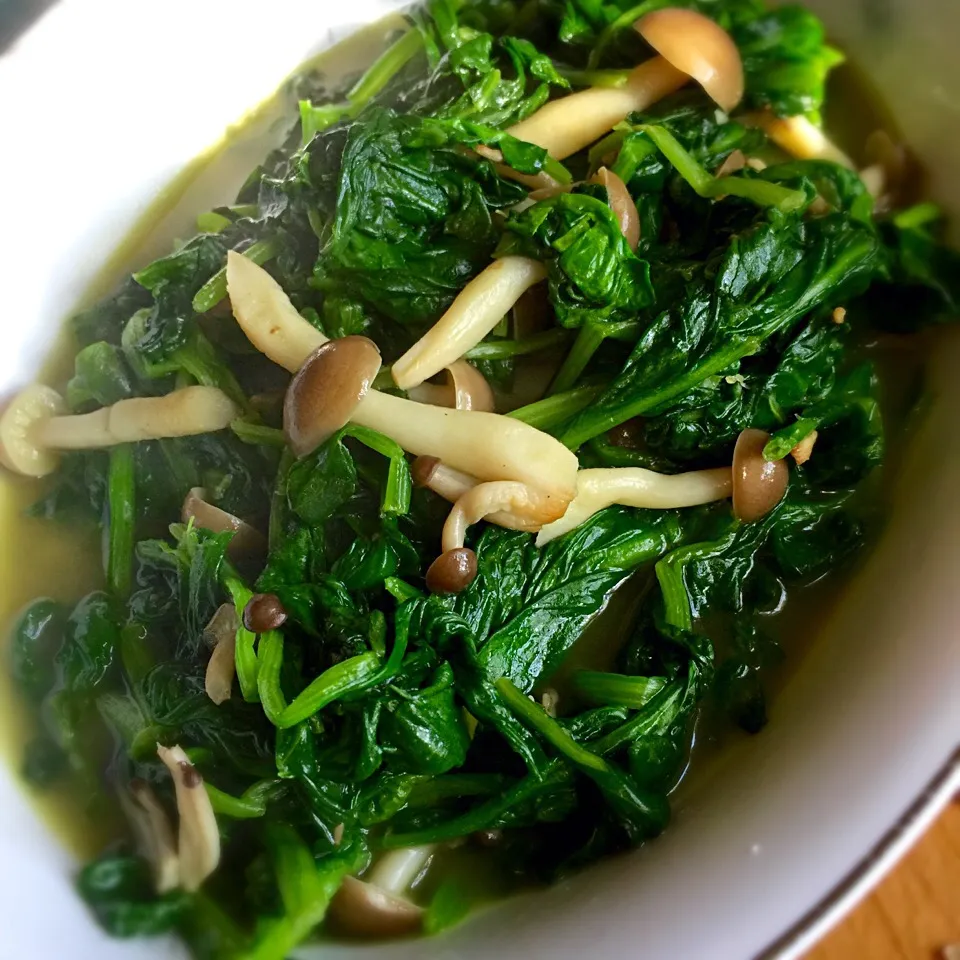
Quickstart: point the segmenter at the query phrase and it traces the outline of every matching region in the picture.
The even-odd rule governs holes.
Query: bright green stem
[[[618,88],[625,85],[631,71],[627,69],[584,69],[566,68],[560,71],[573,87],[591,87]]]
[[[404,515],[409,512],[412,492],[412,479],[409,465],[404,450],[392,439],[372,429],[356,425],[351,425],[344,429],[344,435],[352,437],[389,460],[388,476],[381,503],[381,512],[385,514]]]
[[[501,698],[520,719],[538,733],[549,743],[581,769],[597,772],[611,772],[611,767],[601,757],[578,744],[565,730],[538,705],[521,692],[508,677],[502,677],[495,682],[495,686]]]
[[[506,415],[546,431],[564,423],[585,408],[603,391],[603,387],[598,385],[586,385],[551,396],[513,411]]]
[[[235,644],[235,665],[243,699],[248,702],[255,702],[259,701],[258,684],[260,665],[256,651],[256,635],[242,626],[243,611],[253,594],[238,577],[227,575],[224,579],[224,587],[229,592],[236,611],[237,618],[241,625],[237,630]]]
[[[611,673],[582,670],[574,674],[574,685],[578,692],[595,704],[623,706],[635,709],[643,708],[664,686],[667,680],[659,677],[638,677]]]
[[[257,678],[257,687],[264,712],[270,722],[277,726],[287,706],[280,684],[280,677],[283,661],[284,640],[282,632],[274,630],[261,634],[258,659],[259,667]]]
[[[384,89],[387,84],[423,47],[423,39],[419,30],[411,29],[403,35],[380,56],[367,70],[347,95],[349,101],[353,104],[366,103]]]
[[[586,323],[580,329],[575,342],[550,386],[548,395],[560,394],[572,389],[594,355],[606,338],[606,332],[601,325]]]
[[[125,598],[129,595],[132,583],[135,536],[135,496],[136,492],[134,452],[132,445],[126,444],[112,448],[110,452],[108,475],[108,540],[106,572],[108,586],[115,597]]]
[[[387,84],[423,47],[423,39],[419,30],[413,29],[405,33],[372,64],[349,92],[344,102],[315,106],[308,100],[300,101],[301,131],[302,144],[306,146],[314,136],[346,118],[356,116],[365,105],[382,90]]]
[[[278,448],[284,448],[286,444],[283,431],[277,428],[268,427],[264,425],[252,423],[244,419],[238,419],[231,422],[230,428],[237,437],[245,443]]]
[[[328,705],[346,694],[365,687],[367,682],[379,672],[380,660],[375,653],[369,652],[348,659],[334,665],[318,677],[275,717],[268,711],[261,682],[261,697],[264,701],[264,708],[270,720],[281,728],[291,727],[307,719]],[[263,648],[263,639],[261,639],[261,677],[265,668]],[[283,700],[277,682],[278,697],[272,702],[277,705]]]
[[[526,355],[547,350],[565,344],[570,338],[570,333],[562,328],[555,328],[518,340],[498,340],[479,343],[464,354],[468,360],[497,360]]]
[[[637,128],[648,135],[681,176],[694,190],[697,194],[705,198],[714,198],[726,195],[733,195],[748,199],[760,206],[774,207],[783,212],[791,212],[799,209],[808,201],[804,191],[790,189],[762,179],[733,176],[717,178],[708,173],[666,128],[658,125],[643,125]]]
[[[234,819],[255,819],[265,815],[269,800],[278,793],[282,786],[280,781],[273,779],[258,782],[249,787],[239,798],[224,792],[208,783],[204,785],[215,813]]]
[[[194,312],[201,314],[208,312],[225,298],[227,293],[226,266],[213,276],[197,291],[192,302]],[[276,244],[271,240],[262,240],[254,243],[248,248],[242,254],[258,265],[262,265],[274,257],[277,251]]]

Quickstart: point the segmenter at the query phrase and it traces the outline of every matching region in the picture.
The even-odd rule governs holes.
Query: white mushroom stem
[[[180,863],[172,825],[167,814],[150,785],[140,779],[130,783],[129,794],[125,791],[120,792],[121,804],[137,836],[143,853],[153,869],[156,893],[163,895],[180,885]]]
[[[450,307],[431,329],[398,360],[393,364],[392,373],[398,387],[407,390],[422,383],[456,361],[489,334],[529,288],[546,278],[546,269],[541,262],[525,257],[509,256],[495,261],[466,285]]]
[[[516,419],[490,413],[447,409],[421,404],[372,390],[356,410],[353,421],[389,436],[405,450],[417,456],[433,456],[481,480],[516,480],[538,489],[564,503],[569,502],[575,491],[578,462],[574,454],[552,437]]]
[[[464,546],[466,531],[470,526],[491,515],[505,512],[529,520],[532,525],[544,525],[564,515],[567,505],[522,483],[510,481],[496,481],[477,484],[457,499],[444,525],[442,533],[442,551],[447,552]]]
[[[425,869],[436,848],[433,844],[397,849],[382,856],[370,870],[365,878],[366,882],[372,884],[389,893],[396,894],[404,894]]]
[[[483,374],[466,360],[457,360],[445,369],[447,383],[443,385],[424,383],[408,391],[409,397],[418,402],[462,410],[494,411],[495,405],[493,392]]]
[[[218,388],[203,386],[190,386],[160,397],[148,397],[123,400],[88,414],[68,416],[56,416],[37,423],[33,435],[41,446],[62,450],[106,447],[121,443],[161,438],[187,436],[217,431],[225,428],[241,414],[239,408]]]
[[[370,390],[355,410],[351,421],[387,435],[409,453],[434,457],[481,480],[515,479],[567,502],[575,493],[578,458],[554,438],[514,418],[470,410],[449,410]],[[252,344],[293,373],[325,338],[294,310],[284,292],[268,273],[242,255],[228,255],[227,276],[228,288],[238,322]]]
[[[235,317],[251,343],[271,360],[292,373],[296,373],[307,357],[329,339],[302,317],[277,282],[263,269],[236,251],[228,251],[226,272],[228,292]]]
[[[236,670],[235,663],[236,635],[240,625],[234,604],[223,604],[218,609],[204,630],[204,638],[213,648],[205,674],[205,690],[209,698],[218,705],[230,699]]]
[[[831,161],[851,169],[856,169],[853,161],[825,135],[823,131],[804,116],[800,115],[787,118],[780,118],[768,113],[754,113],[741,118],[744,123],[761,128],[776,145],[789,154],[800,159],[814,159]]]
[[[529,117],[510,128],[508,133],[520,140],[540,146],[556,159],[562,160],[578,152],[601,137],[632,113],[645,110],[658,101],[684,86],[691,77],[674,67],[662,57],[657,56],[635,68],[621,87],[593,87],[569,95],[546,104]]]
[[[215,871],[220,859],[220,838],[215,815],[201,775],[189,760],[183,749],[178,745],[168,748],[158,744],[157,751],[159,757],[169,770],[174,780],[179,818],[178,852],[180,863],[182,887],[189,892],[197,891],[207,877]]]
[[[480,482],[474,477],[441,463],[436,465],[429,479],[424,485],[435,493],[452,503],[456,502]],[[528,518],[509,512],[498,511],[485,517],[487,521],[505,528],[533,532],[538,532],[542,525]]]
[[[623,468],[589,469],[580,471],[577,480],[577,495],[560,519],[543,527],[537,538],[537,545],[541,546],[577,527],[599,511],[614,504],[653,509],[667,509],[694,506],[729,497],[732,491],[732,474],[730,468],[717,468],[666,476],[643,468]]]

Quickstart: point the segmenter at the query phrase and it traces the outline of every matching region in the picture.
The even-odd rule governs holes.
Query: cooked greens
[[[197,236],[135,274],[105,300],[72,320],[79,347],[63,397],[74,415],[198,385],[218,390],[234,415],[229,429],[181,436],[166,430],[108,448],[68,451],[32,512],[53,522],[101,525],[105,583],[70,608],[39,597],[15,624],[8,665],[37,722],[22,772],[38,789],[73,791],[78,806],[116,826],[116,841],[81,872],[77,886],[101,925],[121,938],[178,930],[198,957],[280,960],[316,932],[357,931],[340,888],[359,874],[396,900],[382,930],[442,929],[489,896],[456,861],[491,857],[501,889],[550,880],[657,835],[669,821],[669,796],[686,768],[695,729],[706,715],[756,734],[768,720],[766,682],[783,658],[776,616],[803,587],[846,568],[877,520],[869,496],[885,458],[885,405],[871,339],[949,320],[958,313],[960,258],[938,243],[939,213],[931,204],[899,209],[896,196],[872,197],[857,172],[829,159],[786,156],[756,116],[821,120],[827,72],[841,60],[813,16],[797,6],[768,11],[760,0],[691,0],[675,4],[714,18],[739,45],[746,83],[743,107],[729,116],[691,84],[621,123],[563,164],[507,131],[551,100],[590,85],[616,86],[651,53],[631,24],[668,2],[433,0],[414,11],[367,73],[333,89],[311,74],[298,80],[299,116],[285,143],[249,176],[235,203],[200,215]],[[288,373],[251,346],[229,310],[227,251],[264,266],[308,324],[331,339],[360,334],[376,342],[385,363],[373,386],[396,394],[388,371],[493,260],[513,255],[541,262],[548,278],[466,355],[497,389],[499,409],[560,439],[586,467],[643,468],[669,474],[727,466],[745,428],[767,431],[766,461],[795,457],[785,497],[761,519],[744,523],[724,500],[668,510],[611,505],[540,548],[530,531],[488,523],[466,534],[477,572],[465,589],[446,595],[426,588],[449,507],[427,487],[414,486],[409,455],[392,437],[351,422],[298,460],[281,432]],[[161,882],[150,847],[180,828],[180,866],[186,864],[184,795],[219,832],[220,866],[196,892]],[[185,496],[194,495],[267,535],[267,558],[240,547],[234,524],[214,529],[180,512]],[[604,165],[625,184],[641,227],[633,250],[606,189],[591,178]],[[213,645],[225,655],[230,698],[218,704],[207,693]],[[178,793],[156,746],[183,748]],[[394,850],[427,847],[386,881]],[[469,842],[448,860],[445,844]]]

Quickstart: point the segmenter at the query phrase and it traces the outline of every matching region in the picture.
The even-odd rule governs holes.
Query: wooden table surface
[[[960,957],[960,802],[954,802],[918,844],[864,902],[807,955],[806,960],[937,960]],[[942,952],[945,946],[958,944],[958,953],[951,956]]]

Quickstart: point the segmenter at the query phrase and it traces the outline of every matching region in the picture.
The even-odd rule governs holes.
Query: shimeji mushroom
[[[381,366],[380,353],[373,341],[363,336],[348,336],[340,339],[328,341],[313,351],[295,375],[286,392],[283,413],[284,432],[288,445],[299,458],[307,455],[347,424],[366,395]]]
[[[637,67],[622,88],[594,87],[549,103],[508,131],[519,139],[539,145],[560,160],[584,148],[635,111],[641,111],[694,77],[725,112],[733,109],[742,99],[744,87],[743,67],[739,52],[731,37],[711,19],[693,11],[671,8],[652,12],[636,22],[635,27],[661,55]],[[536,261],[514,256],[495,261],[464,288],[444,316],[392,366],[396,386],[407,390],[422,383],[481,342],[525,291],[545,277],[544,267]],[[602,180],[628,242],[634,250],[639,242],[639,217],[623,183],[607,171]]]
[[[411,469],[413,480],[416,485],[427,488],[452,503],[456,502],[479,483],[476,478],[452,468],[433,457],[418,457],[414,462]],[[537,532],[542,525],[520,515],[497,511],[484,517],[489,522],[510,529]]]
[[[855,169],[855,165],[848,155],[829,140],[822,130],[803,115],[781,118],[767,112],[749,114],[740,119],[749,125],[758,127],[764,131],[774,143],[787,153],[799,159],[832,161],[850,169]]]
[[[459,360],[444,369],[446,384],[424,383],[408,391],[408,396],[418,402],[462,410],[475,410],[487,412],[493,412],[495,408],[494,394],[489,384],[481,372],[466,360]]]
[[[371,389],[352,412],[351,421],[387,435],[414,456],[433,456],[480,480],[518,480],[566,504],[574,495],[578,462],[575,455],[552,437],[516,419],[479,411],[446,409],[390,395]],[[265,354],[295,374],[326,338],[298,314],[281,288],[268,273],[243,256],[228,254],[227,281],[235,316],[250,341]]]
[[[562,160],[589,145],[634,112],[644,111],[657,101],[681,88],[693,77],[725,112],[730,112],[742,98],[744,83],[742,62],[736,45],[727,33],[709,18],[690,10],[668,8],[647,14],[633,26],[660,55],[641,64],[629,74],[624,85],[616,88],[592,87],[548,103],[532,115],[510,128],[508,132],[517,138],[540,146],[556,159]]]
[[[217,706],[231,698],[233,680],[236,672],[235,665],[236,635],[240,625],[234,604],[223,604],[217,610],[203,631],[204,641],[213,648],[205,674],[205,690],[208,696]]]
[[[137,836],[142,853],[152,867],[156,892],[161,895],[179,887],[181,875],[180,863],[172,825],[166,811],[161,804],[151,786],[143,780],[135,779],[129,783],[129,791],[121,791],[119,795],[121,805]]]
[[[433,844],[401,849],[385,854],[371,869],[365,878],[347,877],[331,902],[329,914],[334,927],[340,932],[356,936],[375,938],[395,937],[418,932],[422,928],[423,910],[406,896],[410,887],[425,870],[435,849]]]
[[[752,522],[761,518],[771,511],[782,499],[788,486],[789,470],[785,460],[769,461],[764,458],[763,451],[771,436],[763,430],[751,428],[741,432],[735,446],[732,471],[733,479],[732,497],[734,514],[743,522]]]
[[[179,818],[178,853],[180,864],[181,884],[189,893],[198,890],[205,879],[213,873],[220,861],[220,838],[215,815],[208,795],[203,784],[203,777],[190,761],[183,749],[178,745],[169,748],[158,744],[157,753],[161,761],[166,765],[174,780]]]
[[[475,484],[458,498],[445,523],[442,534],[442,553],[427,571],[426,580],[430,591],[440,593],[458,593],[470,585],[477,573],[477,559],[473,552],[464,545],[466,530],[472,525],[487,517],[505,513],[524,518],[535,528],[559,519],[568,506],[546,497],[524,484],[513,481],[495,481]]]
[[[671,475],[660,474],[641,468],[622,467],[581,470],[578,475],[576,496],[560,519],[543,527],[537,538],[537,545],[542,546],[578,526],[599,511],[614,504],[655,509],[667,509],[694,506],[730,497],[732,488],[731,468],[716,468]]]
[[[243,561],[263,561],[267,552],[267,539],[260,531],[236,516],[206,501],[207,492],[202,486],[189,489],[181,508],[181,520],[185,525],[192,520],[196,527],[216,533],[233,532],[228,548],[228,556],[236,562]]]
[[[457,360],[489,334],[526,291],[546,278],[546,269],[540,261],[518,256],[508,256],[495,261],[467,284],[444,314],[424,336],[393,364],[392,375],[398,387],[405,390],[417,386]]]
[[[35,477],[43,476],[55,470],[58,462],[56,451],[107,447],[122,443],[208,433],[226,428],[240,413],[238,407],[218,388],[203,386],[187,387],[164,396],[127,399],[86,414],[63,415],[64,406],[58,394],[49,387],[32,384],[13,398],[0,418],[0,459],[13,471]]]

